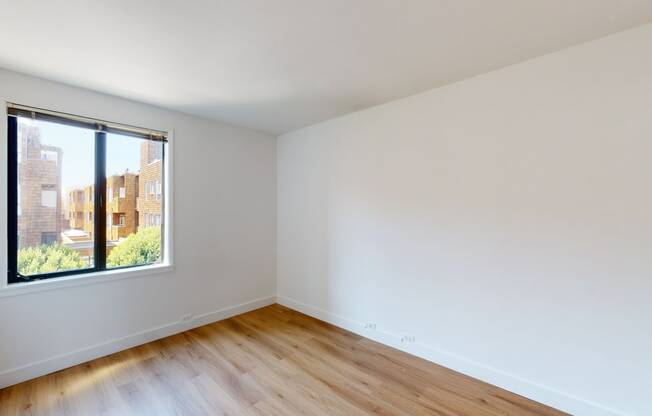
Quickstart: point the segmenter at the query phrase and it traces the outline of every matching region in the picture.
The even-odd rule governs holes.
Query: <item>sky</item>
[[[24,124],[36,126],[40,129],[42,145],[56,146],[62,149],[62,190],[64,194],[71,189],[83,187],[94,183],[94,131],[86,129],[41,121],[19,118],[19,124]],[[125,172],[138,172],[140,168],[140,145],[143,139],[113,134],[107,134],[107,176]]]

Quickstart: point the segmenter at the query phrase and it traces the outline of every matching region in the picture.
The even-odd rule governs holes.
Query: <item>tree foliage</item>
[[[18,249],[17,265],[19,273],[26,276],[85,268],[89,266],[76,250],[59,244],[51,244]],[[107,259],[107,267],[120,267],[153,263],[160,259],[161,237],[161,227],[151,227],[140,230],[136,233],[129,236],[111,251]]]
[[[161,231],[160,227],[150,227],[139,230],[137,233],[129,235],[126,239],[112,250],[107,258],[107,267],[120,267],[152,263],[158,261],[160,257],[161,239]]]
[[[18,271],[23,275],[29,275],[56,272],[60,271],[78,269],[85,267],[86,265],[78,252],[68,247],[56,244],[42,245],[34,247],[23,248],[18,250]]]

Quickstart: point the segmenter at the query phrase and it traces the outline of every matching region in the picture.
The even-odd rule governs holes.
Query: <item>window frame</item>
[[[94,247],[94,267],[42,274],[23,277],[17,271],[18,243],[18,206],[19,202],[18,183],[19,152],[18,133],[18,117],[7,112],[7,167],[8,171],[6,192],[7,200],[6,212],[7,216],[7,278],[5,282],[0,282],[0,287],[5,293],[11,288],[17,289],[9,292],[23,293],[25,288],[43,287],[42,283],[48,283],[48,287],[60,286],[54,285],[59,279],[64,286],[71,286],[71,278],[75,280],[88,277],[105,277],[114,280],[123,275],[128,276],[167,271],[173,268],[170,240],[171,236],[171,183],[170,178],[172,169],[171,146],[172,130],[161,131],[165,145],[161,146],[162,156],[161,179],[165,185],[163,189],[164,195],[160,208],[165,214],[161,226],[161,256],[159,262],[114,268],[106,268],[107,247],[106,242],[106,213],[107,203],[103,201],[107,185],[106,164],[106,129],[102,131],[101,120],[82,117],[78,118],[96,121],[99,130],[95,130],[95,182],[91,187],[93,194],[88,196],[94,201],[93,215],[94,225],[93,235]],[[111,133],[122,134],[115,130],[115,126],[132,127],[126,124],[110,123]],[[62,118],[66,116],[77,117],[64,113],[59,113],[43,110],[51,115],[60,114]],[[50,121],[64,125],[68,123],[50,119]],[[9,109],[12,104],[8,102],[5,109]],[[140,138],[147,140],[146,136]],[[4,296],[0,291],[0,297]]]

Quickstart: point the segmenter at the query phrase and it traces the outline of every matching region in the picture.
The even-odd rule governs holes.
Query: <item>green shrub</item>
[[[23,248],[18,250],[18,271],[23,275],[30,275],[63,271],[84,268],[86,264],[77,251],[61,245],[55,244],[49,245],[42,245],[34,247]]]
[[[120,267],[152,263],[160,260],[161,236],[161,231],[160,227],[150,227],[139,230],[137,233],[130,235],[110,252],[107,259],[107,267]]]

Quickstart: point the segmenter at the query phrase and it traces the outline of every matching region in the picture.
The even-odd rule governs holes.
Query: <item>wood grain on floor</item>
[[[377,343],[279,305],[274,305],[153,342],[0,390],[0,416],[25,415],[53,416],[66,415],[211,415],[249,416],[272,415],[285,416],[300,415],[499,416],[560,416],[565,414],[506,391]]]

